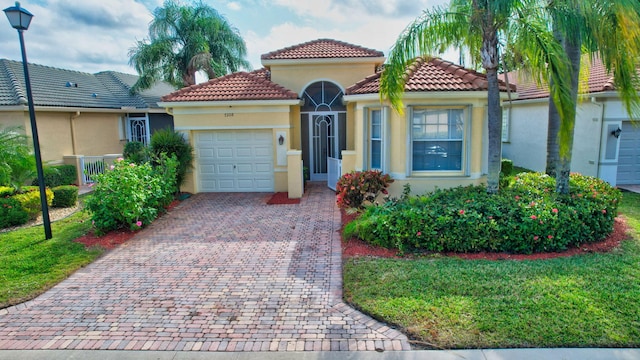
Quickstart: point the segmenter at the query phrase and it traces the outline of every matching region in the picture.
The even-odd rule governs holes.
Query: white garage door
[[[239,130],[237,131],[217,131],[197,132],[195,141],[197,157],[196,161],[199,177],[199,191],[204,192],[274,192],[273,154],[272,131],[268,130]]]
[[[640,184],[640,128],[634,126],[629,122],[623,122],[622,128],[622,132],[620,136],[620,143],[616,184],[620,185],[629,184]]]

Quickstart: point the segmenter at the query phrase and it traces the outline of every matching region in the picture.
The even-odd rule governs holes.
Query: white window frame
[[[429,106],[415,105],[408,107],[407,116],[407,130],[406,177],[419,176],[468,176],[469,171],[468,166],[470,157],[469,142],[471,119],[471,111],[470,106],[456,104],[456,105]],[[462,110],[463,130],[462,135],[461,162],[459,170],[413,170],[413,148],[414,144],[413,133],[413,118],[416,110]],[[442,141],[439,139],[434,139],[431,141]]]
[[[389,131],[388,127],[389,109],[388,107],[366,107],[364,110],[364,125],[363,138],[364,142],[363,146],[364,150],[363,163],[363,169],[368,170],[379,170],[385,173],[389,171],[389,156],[388,137]],[[372,167],[372,159],[371,144],[373,131],[372,130],[372,122],[373,118],[372,113],[375,111],[380,111],[380,138],[376,138],[375,140],[380,142],[380,167]]]
[[[502,109],[502,125],[501,140],[504,144],[510,142],[510,123],[511,107],[509,106],[503,106]]]

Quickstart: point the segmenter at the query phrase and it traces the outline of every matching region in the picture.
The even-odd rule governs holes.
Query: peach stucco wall
[[[122,152],[123,146],[120,141],[120,114],[80,112],[79,116],[76,112],[64,112],[42,111],[36,110],[36,118],[39,140],[43,162],[62,162],[64,156],[71,155],[100,155],[118,153]],[[20,125],[24,130],[26,135],[31,136],[31,128],[28,112],[17,111],[0,113],[0,122],[3,126],[12,125]]]

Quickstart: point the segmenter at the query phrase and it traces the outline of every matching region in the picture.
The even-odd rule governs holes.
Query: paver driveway
[[[0,311],[0,349],[113,349],[231,351],[373,350],[407,350],[409,346],[405,336],[354,310],[342,302],[341,262],[339,233],[340,217],[333,192],[318,184],[313,184],[298,205],[265,205],[270,194],[199,194],[186,201],[127,243],[112,251],[33,301]]]

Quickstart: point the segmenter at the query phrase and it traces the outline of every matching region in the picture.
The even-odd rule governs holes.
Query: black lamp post
[[[46,239],[51,239],[52,235],[48,208],[46,196],[42,163],[37,128],[32,94],[26,53],[24,42],[23,31],[28,29],[33,15],[25,9],[20,7],[20,3],[16,1],[15,6],[3,9],[12,27],[18,31],[20,43],[25,81],[32,134],[40,194],[43,219]]]

